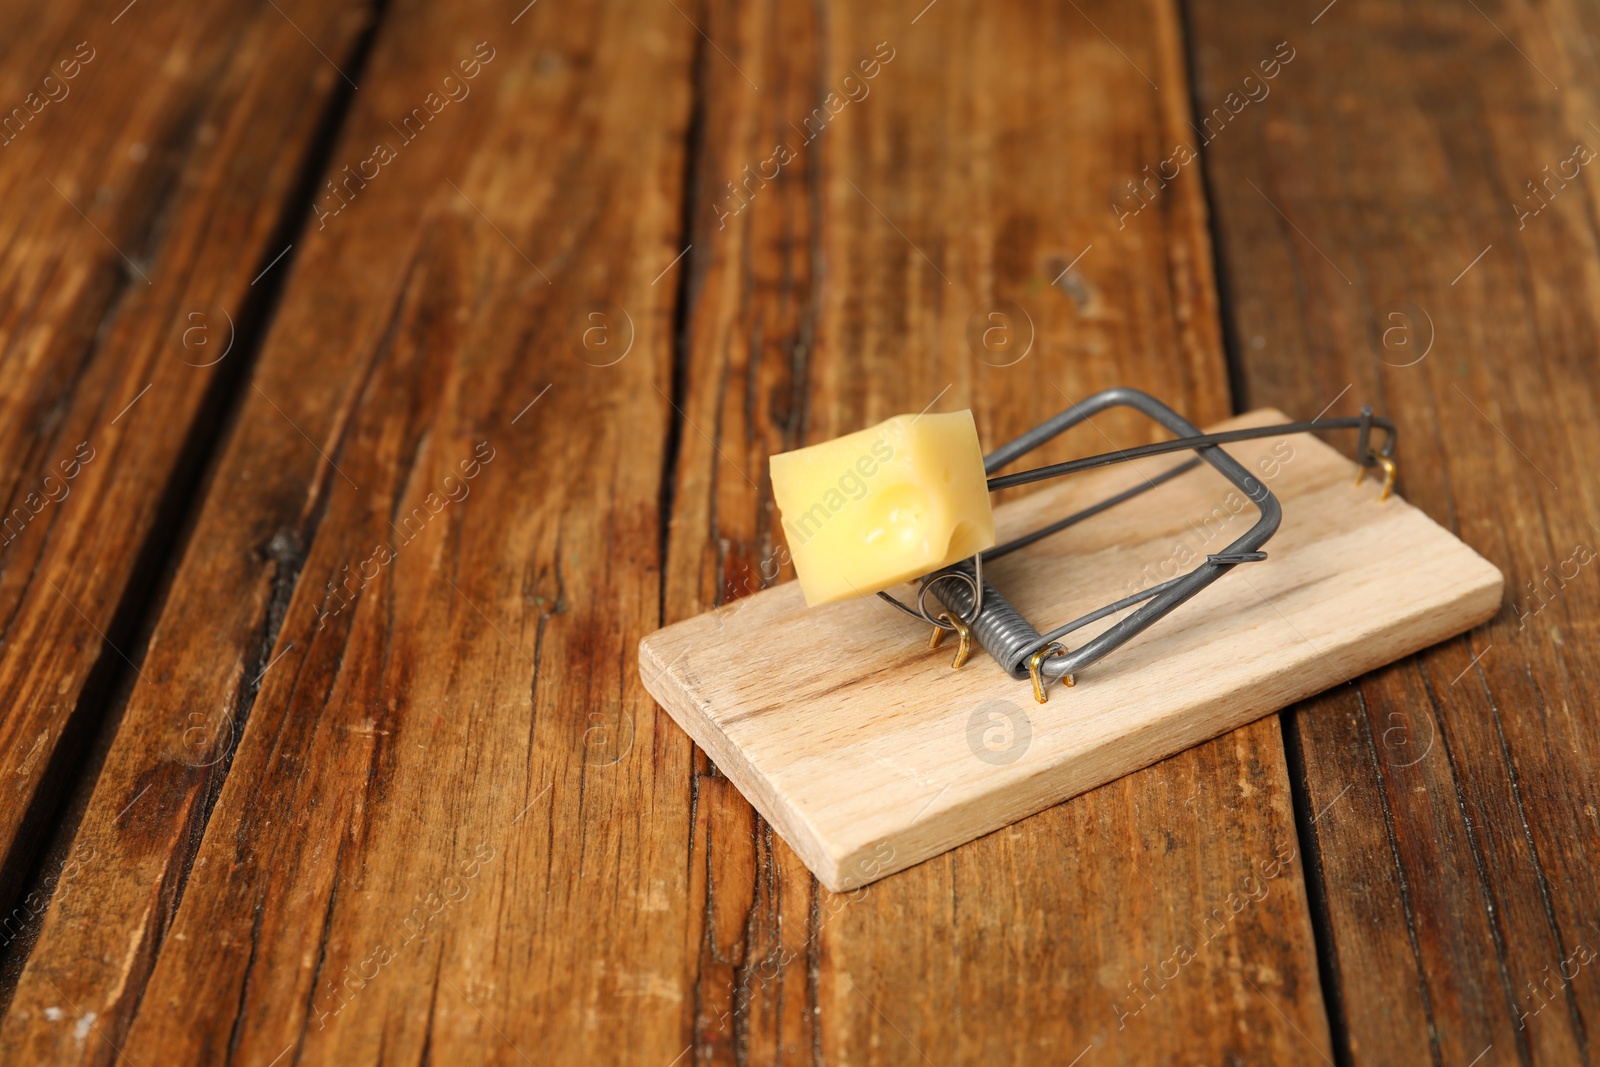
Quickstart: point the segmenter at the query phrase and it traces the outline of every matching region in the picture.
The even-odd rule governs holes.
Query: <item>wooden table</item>
[[[1590,161],[1600,143],[1600,12],[1565,3],[1043,3],[747,4],[670,0],[425,4],[62,2],[0,11],[0,473],[5,485],[0,642],[0,1062],[21,1064],[684,1063],[1593,1063],[1600,1020],[1600,816],[1597,615],[1600,277]],[[1264,404],[1304,417],[1375,405],[1400,423],[1403,493],[1506,571],[1508,603],[1489,625],[847,896],[828,894],[643,691],[634,658],[642,634],[768,584],[779,546],[765,458],[908,410],[970,408],[991,443],[1114,383],[1147,388],[1203,424]],[[1047,460],[1154,439],[1144,423],[1107,417],[1052,444]]]

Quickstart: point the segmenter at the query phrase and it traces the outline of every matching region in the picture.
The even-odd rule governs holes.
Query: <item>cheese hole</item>
[[[902,484],[883,488],[871,498],[874,520],[864,540],[875,548],[899,552],[918,544],[925,534],[925,521],[931,507],[927,492],[911,484]]]
[[[947,546],[946,555],[964,559],[989,546],[993,541],[985,541],[981,533],[973,523],[961,520],[954,528]]]

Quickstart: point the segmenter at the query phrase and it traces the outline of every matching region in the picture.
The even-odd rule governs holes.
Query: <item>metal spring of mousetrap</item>
[[[1359,429],[1357,483],[1366,468],[1379,467],[1386,474],[1381,499],[1388,499],[1396,478],[1394,424],[1364,407],[1359,416],[1319,419],[1205,434],[1166,405],[1139,390],[1121,387],[1098,392],[995,450],[984,459],[990,492],[1171,452],[1194,451],[1197,456],[1078,512],[922,578],[914,609],[885,592],[877,594],[906,613],[935,627],[930,647],[937,647],[946,632],[956,632],[962,640],[954,666],[961,667],[974,639],[1014,678],[1031,678],[1036,701],[1045,703],[1047,681],[1065,678],[1073,686],[1077,673],[1117,649],[1238,565],[1267,559],[1262,548],[1280,526],[1282,509],[1272,492],[1219,446],[1226,443],[1315,430]],[[1250,530],[1192,570],[1104,606],[1042,634],[983,575],[983,565],[1102,512],[1196,468],[1202,462],[1209,463],[1253,503],[1260,515]],[[1133,407],[1178,436],[1174,439],[1000,476],[993,473],[1098,412],[1117,406]],[[1140,607],[1075,650],[1069,650],[1060,640],[1082,627],[1140,603]],[[1369,448],[1372,428],[1385,430],[1384,444],[1376,453]],[[925,599],[931,590],[947,610],[930,613]]]

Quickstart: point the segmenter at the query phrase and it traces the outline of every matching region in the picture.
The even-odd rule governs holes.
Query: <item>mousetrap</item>
[[[659,630],[639,645],[645,687],[831,890],[845,891],[907,867],[1461,632],[1494,615],[1503,578],[1493,565],[1391,491],[1395,475],[1392,424],[1371,414],[1297,423],[1270,409],[1243,415],[1204,434],[1150,396],[1119,388],[1097,394],[986,456],[967,457],[960,426],[915,426],[905,415],[859,435],[862,460],[835,483],[829,466],[820,505],[786,501],[778,479],[805,485],[803,463],[827,463],[820,447],[774,457],[774,481],[800,578]],[[1072,425],[1112,406],[1132,406],[1165,426],[1177,439],[1011,474],[995,473]],[[1305,431],[1357,430],[1359,466]],[[1048,480],[1040,491],[988,511],[987,491]],[[915,580],[883,588],[897,573],[929,564]],[[983,504],[960,488],[978,478]],[[928,444],[935,431],[957,442]]]

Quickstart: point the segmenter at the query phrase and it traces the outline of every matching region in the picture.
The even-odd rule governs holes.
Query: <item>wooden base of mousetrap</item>
[[[929,629],[874,597],[807,609],[797,583],[787,583],[658,631],[640,642],[640,669],[646,687],[830,890],[844,891],[909,866],[1463,631],[1493,616],[1499,605],[1503,578],[1494,566],[1398,496],[1380,503],[1378,478],[1354,484],[1355,464],[1307,434],[1232,444],[1227,449],[1280,498],[1285,517],[1262,562],[1241,565],[1120,650],[1084,671],[1074,687],[1052,685],[1047,704],[1035,703],[1029,682],[1008,677],[981,648],[959,672],[951,669],[954,642],[928,652]],[[1219,474],[1203,466],[991,565],[985,574],[1041,632],[1191,567],[1247,530],[1257,513]],[[995,509],[1000,542],[1087,506],[1187,459],[1173,455],[1075,476]],[[1259,410],[1215,429],[1287,421],[1277,411]],[[1107,619],[1068,637],[1074,646],[1111,623]],[[914,603],[913,586],[894,593]]]

